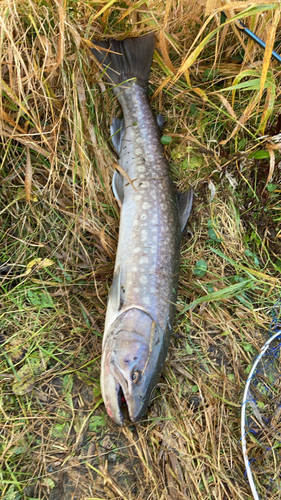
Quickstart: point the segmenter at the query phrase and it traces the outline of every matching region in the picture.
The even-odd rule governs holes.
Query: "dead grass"
[[[75,2],[27,0],[20,2],[2,1],[0,5],[0,55],[1,65],[0,96],[0,163],[0,262],[11,269],[1,275],[0,436],[0,490],[3,500],[36,499],[126,499],[130,500],[231,499],[250,499],[240,444],[240,400],[251,361],[267,338],[271,311],[280,294],[280,124],[279,115],[280,70],[274,61],[221,16],[221,5],[215,2],[176,1],[158,2]],[[111,282],[118,237],[119,210],[111,190],[112,165],[116,160],[110,144],[109,123],[119,110],[114,97],[101,81],[89,49],[92,40],[105,34],[109,37],[136,36],[150,30],[156,31],[157,45],[151,77],[151,105],[165,116],[164,134],[173,139],[164,151],[170,161],[173,178],[179,190],[194,187],[195,201],[187,235],[183,237],[177,320],[168,359],[145,420],[139,424],[117,428],[105,414],[99,387],[101,343],[108,290]],[[278,51],[280,20],[279,4],[250,1],[223,5],[228,17],[237,15]]]

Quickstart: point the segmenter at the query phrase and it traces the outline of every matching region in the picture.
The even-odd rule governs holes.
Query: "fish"
[[[105,78],[121,105],[123,118],[114,118],[111,128],[111,139],[122,168],[113,172],[113,193],[119,204],[121,211],[118,244],[112,285],[109,291],[102,347],[101,370],[101,392],[108,415],[119,425],[124,425],[122,401],[126,404],[130,421],[136,422],[142,419],[146,412],[153,390],[157,384],[167,356],[176,309],[180,256],[181,235],[191,211],[193,195],[192,190],[182,193],[176,192],[170,176],[169,165],[164,156],[160,139],[163,119],[160,115],[156,118],[150,106],[148,96],[149,78],[156,38],[152,32],[141,37],[115,40],[94,41],[92,51]],[[121,174],[122,169],[127,176]]]

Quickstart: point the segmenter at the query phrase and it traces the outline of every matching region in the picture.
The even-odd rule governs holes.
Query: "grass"
[[[240,406],[244,385],[253,359],[267,338],[273,308],[280,296],[280,107],[280,66],[238,30],[229,18],[241,19],[280,54],[280,7],[276,1],[266,5],[254,1],[224,5],[226,20],[217,4],[192,2],[118,2],[26,0],[19,2],[4,1],[0,4],[0,54],[2,71],[0,117],[0,262],[10,270],[0,275],[0,493],[3,500],[76,499],[180,500],[185,499],[251,499],[251,493],[246,480],[240,440]],[[139,424],[117,428],[105,413],[99,384],[101,346],[108,290],[111,284],[118,238],[119,210],[110,188],[115,160],[110,140],[110,123],[119,110],[115,98],[102,81],[89,49],[92,40],[104,34],[109,37],[135,36],[154,30],[157,42],[151,77],[150,96],[153,110],[164,115],[165,154],[170,163],[174,184],[182,191],[192,186],[195,194],[193,211],[182,244],[177,317],[167,362],[145,419]],[[267,493],[268,477],[258,477],[261,499]]]

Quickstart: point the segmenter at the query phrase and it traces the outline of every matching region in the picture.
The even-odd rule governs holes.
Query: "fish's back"
[[[131,179],[134,187],[125,179],[123,179],[124,193],[120,224],[119,241],[115,267],[121,270],[121,301],[122,307],[127,307],[132,304],[141,306],[148,311],[161,327],[165,328],[165,322],[170,314],[170,308],[166,305],[175,303],[178,277],[180,241],[181,234],[180,230],[178,210],[174,188],[169,175],[169,166],[164,158],[157,124],[146,97],[138,86],[134,85],[130,89],[126,89],[122,98],[122,105],[125,121],[125,132],[122,142],[120,157],[120,163]]]

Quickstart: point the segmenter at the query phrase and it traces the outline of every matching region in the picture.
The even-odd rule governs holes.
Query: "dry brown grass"
[[[1,167],[0,172],[0,261],[10,266],[10,275],[3,276],[1,297],[0,450],[0,491],[3,499],[128,499],[132,500],[247,499],[252,497],[244,476],[245,470],[240,443],[240,402],[249,364],[267,337],[271,310],[280,293],[280,206],[277,190],[265,188],[279,183],[280,148],[276,118],[279,112],[280,70],[253,42],[248,42],[232,23],[219,28],[221,4],[209,1],[89,2],[26,0],[22,2],[3,0],[0,5],[0,59],[1,63],[0,102]],[[166,366],[144,422],[119,428],[106,416],[99,389],[100,354],[107,295],[111,282],[118,237],[119,210],[111,190],[112,165],[116,160],[109,139],[109,124],[119,109],[113,96],[101,80],[89,48],[92,40],[103,35],[111,37],[136,36],[150,30],[156,31],[157,49],[151,75],[151,103],[156,112],[164,113],[164,134],[174,138],[164,151],[171,163],[174,182],[181,191],[193,185],[195,201],[187,235],[183,238],[177,321]],[[264,6],[258,0],[223,4],[228,16],[240,13],[259,36],[270,43],[278,40],[280,10],[277,2]],[[225,91],[229,86],[258,78],[258,83],[244,90]],[[204,276],[193,273],[199,260],[207,262],[207,271]],[[248,158],[261,149],[269,152],[269,159]]]

